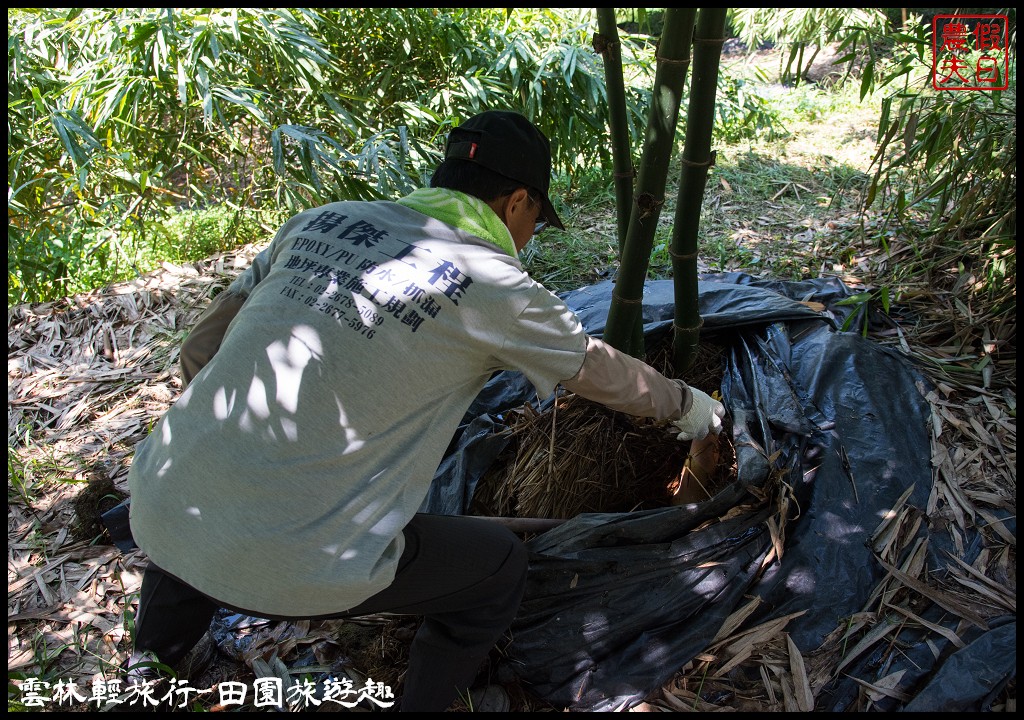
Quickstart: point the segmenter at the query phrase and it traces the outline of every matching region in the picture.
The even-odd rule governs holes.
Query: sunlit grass
[[[213,254],[249,243],[269,242],[277,225],[286,219],[284,212],[269,210],[257,210],[248,208],[237,211],[222,205],[198,210],[185,210],[173,216],[161,226],[166,233],[168,260],[177,263],[201,260]],[[158,248],[152,247],[153,255],[157,254]]]
[[[144,231],[136,233],[121,233],[106,227],[76,232],[54,243],[61,251],[63,274],[28,288],[9,286],[9,304],[25,301],[44,301],[89,291],[112,283],[128,281],[160,268],[163,263],[181,264],[203,260],[217,253],[231,250],[248,244],[269,242],[278,225],[287,218],[282,210],[243,208],[237,211],[225,204],[216,204],[202,209],[184,209],[166,216],[143,221]]]

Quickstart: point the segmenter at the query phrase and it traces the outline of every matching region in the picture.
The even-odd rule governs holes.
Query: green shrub
[[[577,13],[546,10],[353,8],[309,10],[90,9],[11,10],[8,18],[9,136],[9,303],[53,298],[90,283],[144,270],[144,257],[169,236],[161,227],[178,210],[226,202],[231,212],[264,207],[292,211],[338,198],[392,198],[422,184],[438,158],[442,139],[451,126],[487,107],[512,107],[530,116],[552,137],[556,163],[561,171],[600,162],[604,146],[603,75],[589,43],[589,19]],[[643,116],[643,95],[636,95],[636,115]]]

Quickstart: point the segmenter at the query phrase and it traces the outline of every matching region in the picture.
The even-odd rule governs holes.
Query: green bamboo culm
[[[663,203],[669,163],[675,144],[675,133],[682,93],[690,60],[690,50],[696,9],[669,8],[665,12],[665,20],[657,54],[657,68],[644,144],[627,234],[603,339],[617,349],[637,357],[643,355],[642,328],[642,306],[643,290],[659,216]]]
[[[721,52],[725,38],[726,8],[702,8],[699,12],[693,43],[693,66],[677,202],[670,248],[673,269],[675,312],[672,356],[675,373],[682,373],[691,367],[696,356],[702,322],[698,301],[697,265],[699,224],[707,175],[716,158],[711,150],[715,114],[716,92]]]
[[[596,8],[598,31],[593,40],[594,49],[603,59],[608,100],[609,116],[608,123],[612,146],[613,172],[613,183],[616,201],[617,227],[617,244],[620,258],[623,254],[631,207],[635,174],[627,120],[621,48],[615,17],[615,8]]]

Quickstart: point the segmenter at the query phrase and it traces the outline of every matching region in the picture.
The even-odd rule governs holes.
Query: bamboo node
[[[693,161],[682,157],[680,159],[681,164],[692,167],[700,167],[709,168],[715,166],[717,157],[717,151],[712,151],[709,157],[706,161],[700,162]]]
[[[612,40],[606,36],[599,33],[594,33],[592,44],[595,51],[603,56],[622,45],[618,40]]]
[[[664,199],[658,199],[649,193],[641,193],[634,198],[636,204],[641,213],[641,219],[650,215],[664,204]]]
[[[695,259],[699,256],[697,251],[690,253],[682,254],[674,252],[670,247],[668,250],[670,256],[675,259],[682,260],[690,260]]]
[[[698,317],[697,325],[692,326],[688,326],[684,327],[679,325],[673,321],[672,326],[674,331],[687,332],[693,331],[701,329],[704,323],[703,317]]]
[[[693,37],[693,44],[701,44],[712,45],[717,44],[721,45],[725,43],[728,38],[723,37],[721,38],[701,38]]]
[[[638,299],[627,299],[623,297],[613,290],[612,295],[613,300],[620,302],[624,304],[642,304],[642,298]]]
[[[657,62],[662,63],[669,65],[688,65],[690,62],[690,58],[688,57],[680,59],[668,58],[657,54],[656,59]]]

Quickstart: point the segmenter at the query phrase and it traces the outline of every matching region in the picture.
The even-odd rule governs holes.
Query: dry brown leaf
[[[793,687],[792,679],[788,673],[784,673],[779,676],[779,682],[783,698],[783,708],[785,712],[797,712],[801,710]]]
[[[913,512],[910,508],[903,507],[916,485],[912,484],[885,514],[882,521],[871,536],[872,547],[881,557],[889,557],[894,544],[901,534],[902,529],[908,517],[914,517]],[[908,534],[913,535],[913,529]]]
[[[962,649],[966,645],[955,632],[938,624],[927,621],[910,611],[909,609],[886,603],[887,607],[902,614],[917,623],[941,635],[951,642],[955,646]]]
[[[790,670],[792,675],[794,695],[798,711],[809,712],[814,709],[814,695],[812,691],[802,655],[790,635],[785,633],[790,662]]]
[[[714,637],[712,638],[711,645],[713,645],[723,638],[730,636],[734,631],[740,627],[743,623],[762,603],[761,597],[753,597],[744,605],[732,613],[723,623]]]
[[[1015,548],[1016,544],[1015,536],[1005,525],[1005,520],[999,519],[983,508],[978,508],[978,514],[985,520],[985,524],[981,526],[990,529],[1011,546]]]
[[[896,578],[915,591],[931,600],[944,609],[974,624],[983,630],[989,630],[986,622],[979,616],[964,606],[951,595],[928,585],[912,577],[895,567],[879,559],[879,563]]]
[[[768,670],[765,664],[762,663],[757,667],[762,680],[762,683],[768,696],[769,702],[773,704],[777,703],[777,697],[775,693],[775,689],[774,684],[769,677]]]
[[[906,671],[900,670],[889,675],[874,683],[870,683],[855,677],[849,676],[866,690],[868,696],[872,701],[877,702],[887,697],[906,702],[910,700],[911,696],[896,689]]]
[[[671,692],[663,688],[661,694],[665,702],[674,710],[680,712],[695,712],[694,702],[687,703],[675,694],[678,690]]]
[[[722,657],[731,658],[718,669],[718,674],[725,675],[732,669],[740,664],[752,654],[758,645],[777,639],[784,628],[794,618],[803,615],[806,611],[795,613],[771,620],[720,642]]]
[[[894,630],[898,629],[898,624],[888,618],[882,617],[872,629],[852,648],[843,656],[833,671],[834,675],[838,675],[846,666]]]
[[[988,576],[978,568],[967,564],[957,557],[950,556],[957,564],[970,574],[1010,600],[1015,603],[1015,591],[1010,589]],[[984,567],[988,565],[988,559],[990,552],[990,548],[985,548],[979,556],[975,563]]]

